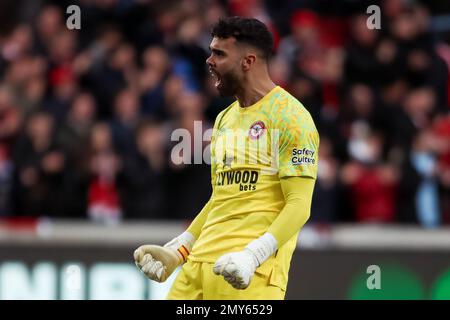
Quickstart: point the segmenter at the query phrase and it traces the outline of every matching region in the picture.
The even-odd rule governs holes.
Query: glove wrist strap
[[[195,242],[195,238],[194,237],[190,232],[186,231],[180,235],[164,245],[164,247],[168,247],[173,249],[176,250],[177,254],[183,262],[186,262],[189,255]]]
[[[269,233],[265,233],[265,234],[258,238],[259,239],[254,240],[245,247],[252,252],[255,257],[257,261],[259,266],[278,250],[278,245],[277,241],[273,235]]]

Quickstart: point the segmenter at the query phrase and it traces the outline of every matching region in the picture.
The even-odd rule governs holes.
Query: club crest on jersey
[[[256,121],[250,126],[249,133],[249,138],[253,140],[259,139],[264,133],[266,130],[266,128],[264,122],[260,121]]]

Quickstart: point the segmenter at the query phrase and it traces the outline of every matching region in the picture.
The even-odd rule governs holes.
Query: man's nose
[[[212,55],[210,56],[206,59],[206,64],[211,67],[212,65],[213,67],[213,62]]]

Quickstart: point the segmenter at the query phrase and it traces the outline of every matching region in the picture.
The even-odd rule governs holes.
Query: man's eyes
[[[224,52],[220,51],[213,50],[212,53],[217,56],[224,56]]]

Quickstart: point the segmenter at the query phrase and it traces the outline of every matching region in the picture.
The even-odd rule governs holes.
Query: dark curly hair
[[[235,16],[233,17],[221,18],[213,27],[211,33],[211,37],[226,38],[234,37],[239,42],[248,44],[260,50],[263,58],[267,61],[272,54],[273,46],[273,39],[272,35],[264,23],[256,19]]]

